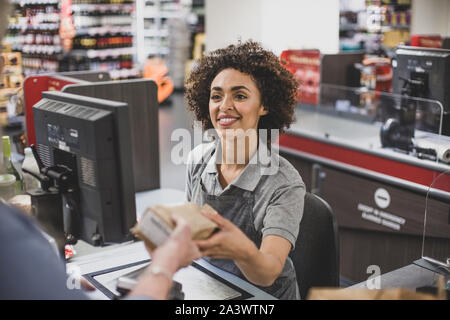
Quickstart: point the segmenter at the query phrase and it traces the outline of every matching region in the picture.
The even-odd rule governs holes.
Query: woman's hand
[[[203,212],[204,215],[218,225],[220,230],[209,238],[205,240],[199,240],[195,241],[203,256],[207,256],[213,258],[231,259],[237,262],[243,259],[247,259],[252,252],[254,253],[258,251],[257,247],[255,245],[240,229],[227,219],[216,213]]]
[[[214,258],[232,259],[247,279],[249,281],[257,285],[264,286],[271,286],[282,271],[291,246],[288,240],[275,235],[269,235],[263,238],[260,249],[258,249],[252,240],[251,240],[236,226],[233,223],[216,213],[206,213],[205,211],[204,215],[218,224],[220,231],[212,235],[208,240],[195,241],[202,254],[209,257]]]

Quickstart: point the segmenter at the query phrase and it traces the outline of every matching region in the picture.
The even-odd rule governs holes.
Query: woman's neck
[[[256,151],[258,146],[258,139],[257,135],[256,130],[248,130],[245,134],[241,134],[227,137],[221,137],[221,148],[222,154],[221,161],[220,165],[222,169],[226,168],[228,170],[240,170],[244,168],[249,163],[250,159]]]

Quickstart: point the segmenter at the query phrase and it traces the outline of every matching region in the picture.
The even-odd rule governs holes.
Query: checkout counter
[[[142,241],[136,242],[128,242],[107,247],[93,247],[84,242],[80,241],[74,247],[78,255],[68,261],[67,268],[69,276],[73,271],[83,276],[98,289],[88,295],[94,299],[114,299],[121,295],[117,290],[117,281],[122,276],[149,264],[149,255]],[[185,300],[241,300],[245,299],[254,300],[271,300],[275,298],[241,278],[215,267],[203,259],[199,259],[190,266],[179,270],[174,276],[174,280],[182,285],[181,289]],[[163,204],[170,204],[183,203],[185,195],[183,191],[172,189],[159,189],[136,193],[136,210],[138,219],[148,206]]]

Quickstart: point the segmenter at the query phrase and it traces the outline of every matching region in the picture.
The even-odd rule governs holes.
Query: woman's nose
[[[221,111],[233,109],[234,108],[233,99],[229,96],[226,95],[222,101],[219,107],[219,108]]]

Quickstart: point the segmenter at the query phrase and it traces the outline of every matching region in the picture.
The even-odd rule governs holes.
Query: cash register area
[[[114,245],[102,248],[93,246],[83,241],[79,241],[74,247],[75,255],[69,262],[68,267],[70,271],[71,265],[80,267],[82,274],[88,274],[87,278],[101,289],[87,295],[94,299],[108,299],[121,296],[117,289],[117,281],[120,277],[141,269],[150,263],[148,253],[141,242],[135,244],[129,243]],[[182,93],[176,93],[171,96],[173,105],[160,108],[159,113],[159,137],[161,176],[161,190],[154,192],[144,192],[136,196],[136,205],[137,221],[148,205],[165,204],[175,204],[184,202],[185,171],[186,167],[184,164],[176,165],[170,160],[172,144],[170,140],[170,136],[174,129],[183,128],[192,132],[193,121],[186,113],[184,98]],[[190,266],[181,270],[174,276],[174,280],[182,283],[185,300],[222,300],[240,297],[241,293],[213,277],[200,271],[194,267]],[[118,266],[122,266],[120,270],[114,271]],[[122,265],[132,265],[126,268]],[[91,259],[98,262],[93,264]],[[83,268],[87,263],[88,269]]]
[[[74,247],[76,253],[74,257],[70,259],[67,267],[70,272],[71,267],[81,268],[81,272],[88,280],[99,288],[94,292],[87,294],[94,299],[111,299],[122,295],[117,290],[117,283],[119,278],[135,271],[144,268],[150,264],[148,253],[142,242],[134,243],[130,242],[102,248],[95,247],[83,241],[79,241]],[[184,192],[186,168],[185,164],[175,165],[171,160],[171,149],[173,145],[169,138],[174,129],[184,128],[192,133],[193,120],[186,114],[183,93],[174,93],[171,98],[173,105],[160,108],[159,113],[159,138],[161,169],[161,190],[141,192],[136,195],[137,221],[148,206],[160,204],[180,204],[184,202],[185,196]],[[183,299],[188,300],[226,300],[243,298],[245,291],[213,273],[207,272],[194,261],[194,265],[182,269],[175,274],[173,279],[182,285]],[[242,282],[239,278],[235,277],[234,281]]]

